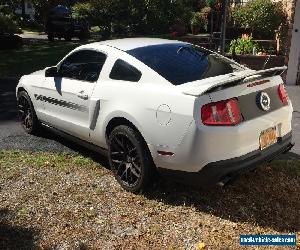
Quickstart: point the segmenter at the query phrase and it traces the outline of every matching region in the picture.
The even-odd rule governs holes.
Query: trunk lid
[[[260,71],[247,70],[223,76],[219,76],[204,83],[199,81],[189,84],[182,89],[183,93],[197,97],[196,100],[201,100],[204,95],[209,97],[209,103],[201,103],[201,106],[210,103],[215,103],[231,99],[237,100],[240,111],[243,117],[243,121],[248,121],[267,114],[279,109],[283,107],[284,105],[279,95],[279,86],[284,83],[280,75],[287,67],[279,67]],[[197,110],[201,110],[200,106]]]
[[[280,74],[288,68],[285,66],[283,67],[279,67],[263,70],[258,71],[252,70],[246,70],[242,71],[205,79],[180,85],[178,87],[184,94],[194,96],[199,96],[204,94],[211,93],[215,91],[233,87],[237,87],[245,84],[249,85],[253,80],[253,88],[260,85],[263,85],[263,83],[256,83],[265,78],[269,81],[273,78],[278,78]]]

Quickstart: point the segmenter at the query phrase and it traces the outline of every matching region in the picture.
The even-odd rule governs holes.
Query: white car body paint
[[[63,78],[61,82],[55,82],[53,78],[45,76],[45,69],[21,78],[17,88],[24,88],[30,96],[39,119],[47,124],[83,140],[104,148],[108,147],[106,139],[106,130],[109,123],[112,119],[120,117],[128,120],[139,130],[146,142],[157,167],[188,172],[198,172],[209,163],[238,157],[259,149],[259,137],[261,132],[271,127],[277,127],[278,136],[282,137],[291,132],[292,104],[255,118],[230,127],[219,127],[205,126],[201,121],[200,113],[201,107],[205,104],[242,96],[274,87],[283,82],[280,76],[269,77],[267,83],[252,87],[246,87],[252,79],[266,71],[258,72],[245,68],[245,70],[233,75],[223,75],[181,85],[175,86],[143,63],[124,51],[145,46],[181,42],[158,39],[137,38],[139,39],[123,39],[96,43],[80,46],[69,54],[65,58],[76,51],[87,49],[99,51],[106,54],[107,58],[97,82],[92,83]],[[109,79],[109,75],[116,60],[121,58],[143,73],[139,82],[129,82]],[[66,110],[63,106],[42,102],[36,99],[35,94],[42,98],[49,97],[77,105],[83,109],[81,111],[70,109]],[[214,87],[222,85],[233,78],[237,80],[244,79],[245,83],[220,90],[206,93]],[[158,151],[174,152],[173,156],[159,156]],[[57,66],[59,67],[63,59]]]

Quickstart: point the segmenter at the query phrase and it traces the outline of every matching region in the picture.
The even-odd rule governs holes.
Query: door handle
[[[86,100],[90,97],[86,94],[84,94],[84,91],[80,91],[77,95],[78,98],[85,100]]]

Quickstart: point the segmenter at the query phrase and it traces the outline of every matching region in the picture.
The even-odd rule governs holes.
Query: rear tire
[[[151,183],[154,171],[154,164],[150,153],[144,140],[139,133],[134,130],[128,126],[120,125],[113,130],[109,136],[108,142],[109,150],[109,162],[113,173],[118,183],[127,191],[134,193],[140,193],[144,192]]]
[[[33,105],[29,96],[26,91],[22,91],[18,93],[17,97],[18,108],[20,121],[22,126],[26,133],[31,134],[37,134],[40,130],[40,123],[36,115]]]

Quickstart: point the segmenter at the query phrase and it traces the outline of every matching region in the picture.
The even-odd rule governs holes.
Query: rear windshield
[[[148,66],[170,82],[175,85],[179,85],[185,83],[225,74],[243,70],[239,65],[231,61],[216,54],[199,47],[188,44],[164,44],[160,45],[156,45],[143,47],[127,51],[131,55],[139,60]]]

